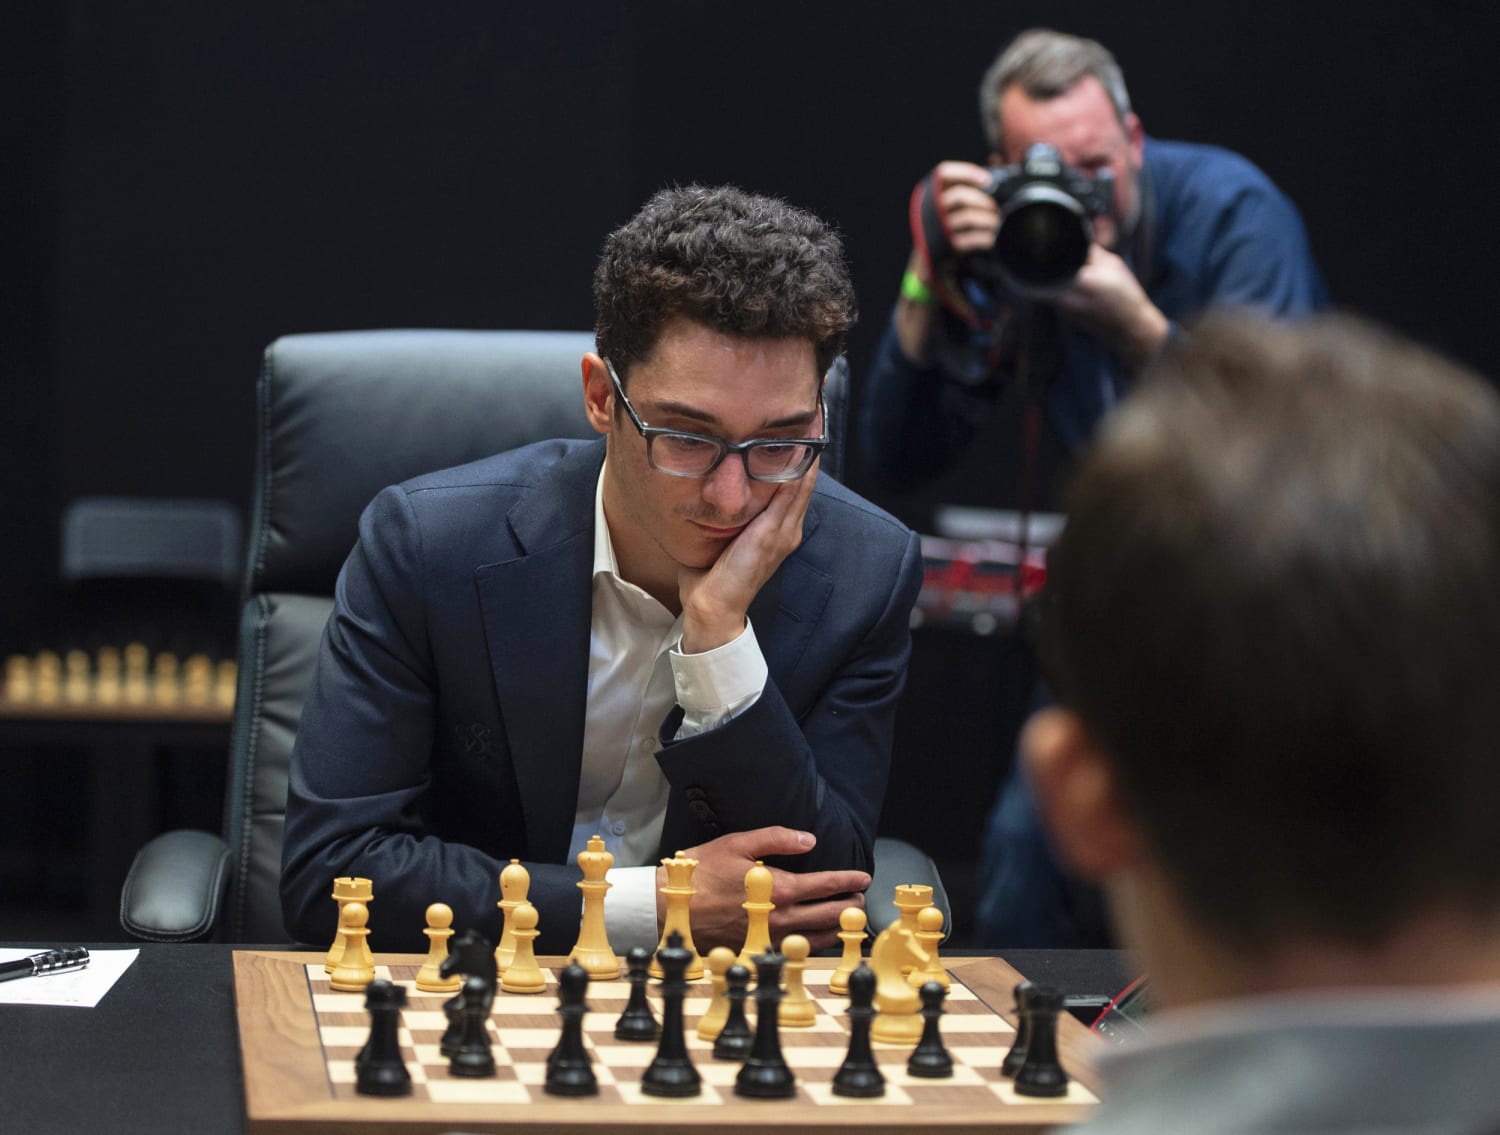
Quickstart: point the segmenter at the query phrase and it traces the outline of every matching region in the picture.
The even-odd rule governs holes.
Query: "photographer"
[[[1271,316],[1300,316],[1326,305],[1326,292],[1295,207],[1254,164],[1221,148],[1149,138],[1130,106],[1121,71],[1110,53],[1096,42],[1048,30],[1030,30],[1006,47],[981,81],[980,102],[991,166],[944,160],[914,190],[910,213],[914,247],[894,311],[862,392],[861,430],[866,470],[889,489],[910,489],[942,473],[963,454],[987,416],[1004,405],[1005,475],[1015,474],[1014,496],[997,485],[990,505],[1024,511],[1056,507],[1060,477],[1143,366],[1173,333],[1178,322],[1216,305],[1251,307]],[[1073,888],[1052,866],[1025,785],[1016,780],[1003,792],[986,837],[977,930],[982,942],[1004,946],[1086,945],[1080,926],[1093,920]],[[1028,196],[1040,196],[1051,208],[1023,209]]]
[[[981,81],[980,100],[992,167],[944,160],[918,188],[915,245],[893,316],[866,382],[861,420],[867,468],[890,488],[909,488],[940,473],[960,455],[998,391],[1016,374],[1022,315],[1028,315],[1029,382],[1044,403],[1046,424],[1066,459],[1074,455],[1178,321],[1217,305],[1251,306],[1271,315],[1298,316],[1325,306],[1326,294],[1296,209],[1262,172],[1244,158],[1216,147],[1150,139],[1130,106],[1121,71],[1108,50],[1094,41],[1041,29],[1023,32],[1002,53]],[[1088,220],[1092,239],[1075,274],[1051,286],[1019,294],[993,262],[1004,213],[990,189],[996,168],[1020,165],[1037,142],[1052,145],[1076,179],[1113,178],[1110,208]]]

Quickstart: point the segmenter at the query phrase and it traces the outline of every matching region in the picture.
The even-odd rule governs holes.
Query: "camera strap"
[[[937,205],[934,173],[930,172],[915,185],[909,200],[909,217],[913,246],[927,269],[932,291],[942,307],[970,327],[989,333],[993,326],[993,320],[984,317],[967,298],[959,282],[958,255],[953,246],[951,230]]]
[[[1055,312],[1041,304],[1025,301],[1012,305],[999,298],[993,315],[981,311],[967,296],[960,281],[960,258],[954,247],[946,219],[938,207],[934,171],[922,178],[913,189],[909,202],[909,221],[913,245],[928,271],[932,292],[950,319],[940,319],[938,334],[966,341],[976,332],[988,342],[984,363],[985,378],[992,381],[1001,375],[1007,357],[1023,403],[1019,456],[1019,559],[1014,583],[1017,605],[1023,600],[1022,578],[1030,547],[1030,518],[1033,511],[1046,397],[1059,346],[1060,330]]]

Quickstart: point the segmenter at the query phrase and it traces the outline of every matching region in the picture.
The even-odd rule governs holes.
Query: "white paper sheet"
[[[139,949],[103,950],[90,949],[90,963],[82,969],[0,982],[0,1005],[13,1004],[95,1007],[138,956]],[[43,950],[32,948],[0,948],[0,962],[23,958]]]

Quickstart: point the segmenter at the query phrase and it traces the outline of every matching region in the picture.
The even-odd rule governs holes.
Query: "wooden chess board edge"
[[[1013,1008],[1015,984],[1023,979],[1019,972],[1001,959],[973,957],[944,958],[945,967],[953,974],[961,976],[963,983],[993,1010],[1014,1026],[1019,1022]],[[1058,1052],[1061,1062],[1071,1077],[1096,1095],[1100,1094],[1100,1083],[1093,1066],[1093,1054],[1101,1046],[1102,1040],[1068,1013],[1059,1014],[1057,1033]]]
[[[323,961],[322,953],[262,950],[233,951],[235,997],[249,1133],[253,1135],[433,1135],[456,1130],[507,1135],[523,1130],[530,1135],[596,1135],[600,1129],[637,1135],[719,1135],[739,1131],[785,1130],[800,1135],[847,1135],[851,1131],[904,1131],[914,1126],[911,1110],[887,1105],[850,1103],[828,1108],[787,1107],[784,1101],[733,1100],[729,1107],[670,1102],[601,1108],[596,1101],[547,1100],[545,1106],[447,1103],[439,1105],[412,1099],[334,1099],[331,1093],[305,966]],[[1084,1118],[1089,1109],[1049,1103],[976,1108],[951,1106],[922,1109],[920,1127],[951,1135],[1039,1132]],[[993,1009],[1008,1004],[1018,973],[998,958],[955,958],[947,966]],[[1095,1082],[1087,1063],[1088,1031],[1067,1017],[1059,1022],[1059,1047],[1068,1072],[1093,1091]],[[376,955],[378,964],[418,966],[422,955]],[[539,957],[543,968],[560,969],[566,958]],[[837,959],[820,959],[831,969]]]

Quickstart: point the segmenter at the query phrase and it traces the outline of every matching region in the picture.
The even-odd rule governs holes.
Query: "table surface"
[[[246,1116],[235,1007],[231,945],[141,944],[139,958],[95,1009],[0,1005],[0,1048],[7,1065],[0,1089],[5,1129],[44,1135],[106,1130],[121,1135],[215,1132],[233,1135],[246,1131]],[[1056,986],[1066,994],[1112,995],[1129,979],[1124,956],[1114,951],[1016,951],[999,953],[1027,978]]]

